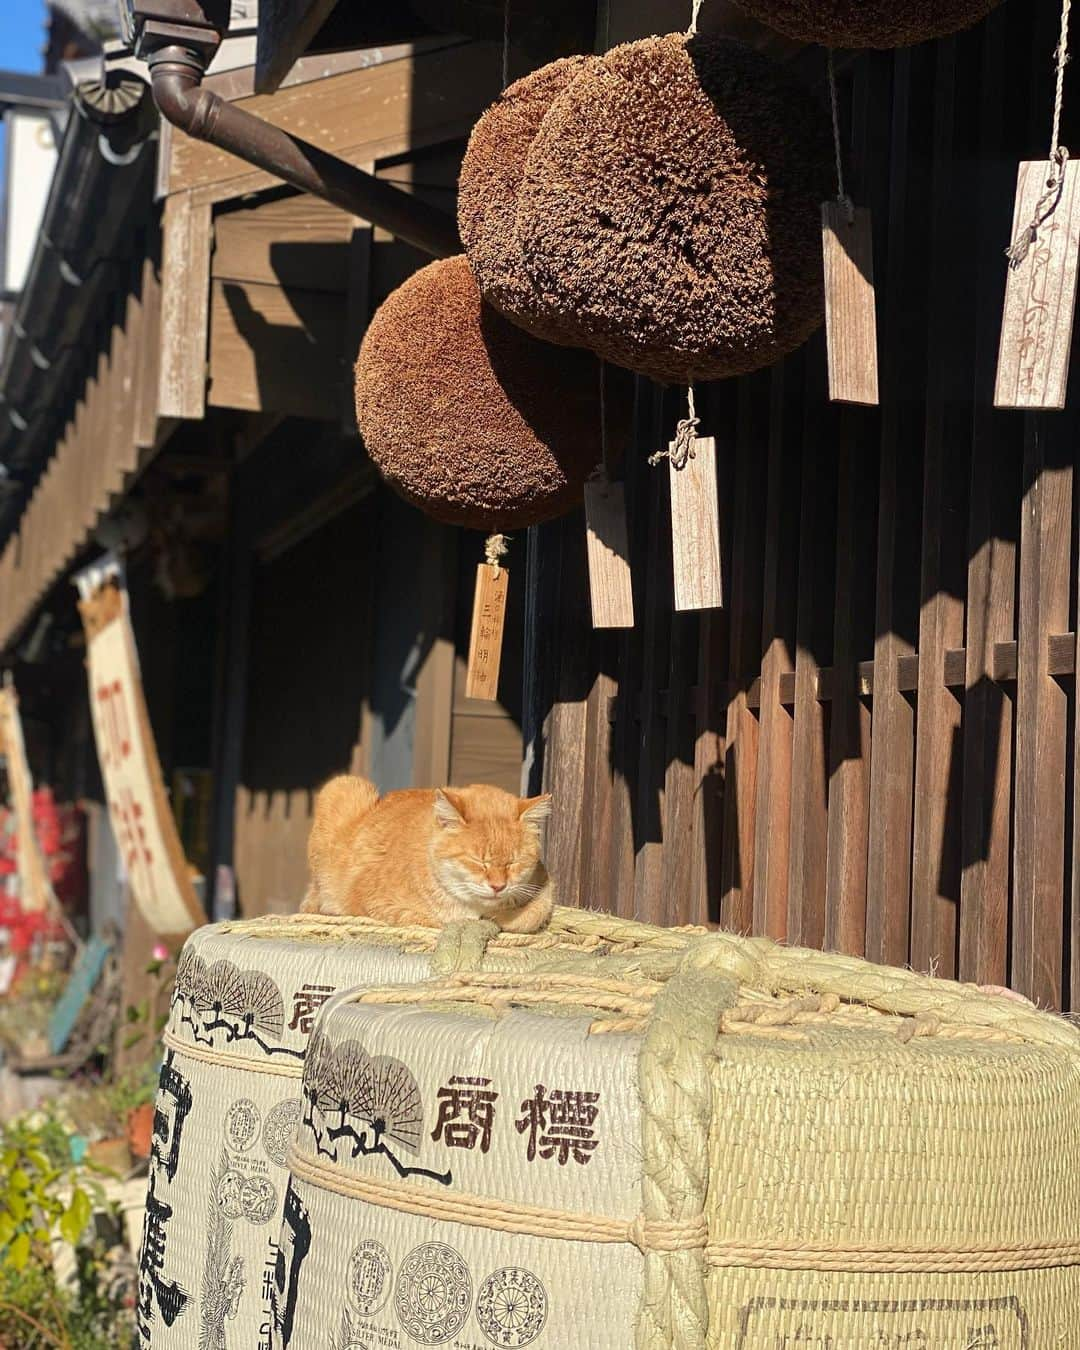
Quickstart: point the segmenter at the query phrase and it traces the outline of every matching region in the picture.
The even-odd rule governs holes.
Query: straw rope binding
[[[336,1163],[316,1159],[292,1145],[287,1162],[293,1177],[332,1193],[406,1214],[521,1236],[599,1244],[631,1244],[644,1254],[700,1253],[709,1267],[880,1273],[967,1273],[1046,1269],[1080,1264],[1080,1240],[1043,1244],[1021,1244],[980,1247],[847,1246],[773,1242],[710,1242],[706,1216],[701,1212],[682,1219],[652,1219],[643,1214],[631,1220],[530,1205],[456,1191],[451,1193],[420,1183],[379,1180],[359,1174]]]

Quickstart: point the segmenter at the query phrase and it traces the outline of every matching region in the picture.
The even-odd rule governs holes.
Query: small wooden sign
[[[841,202],[827,202],[822,205],[822,221],[827,343],[830,399],[837,402],[875,406],[879,403],[877,348],[876,306],[874,285],[872,219],[868,208],[855,208],[852,216]]]
[[[477,568],[466,680],[466,697],[489,701],[496,701],[503,638],[508,587],[508,570],[483,562]]]
[[[669,460],[675,606],[677,612],[715,608],[723,606],[723,593],[715,438],[695,438],[694,453],[680,469]]]
[[[584,495],[587,530],[587,547],[593,628],[633,628],[634,612],[624,485],[610,480],[604,473],[585,484]]]
[[[1040,214],[1035,237],[1022,260],[1008,267],[1006,291],[994,403],[997,408],[1062,409],[1065,405],[1077,285],[1078,247],[1080,243],[1080,161],[1068,161],[1059,193],[1039,207],[1047,188],[1049,168],[1045,161],[1020,163],[1012,237],[1014,242]]]

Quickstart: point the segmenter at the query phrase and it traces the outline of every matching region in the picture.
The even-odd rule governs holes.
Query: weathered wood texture
[[[555,578],[535,595],[535,661],[554,663],[559,679],[548,697],[543,779],[556,795],[549,850],[568,900],[675,923],[697,918],[990,983],[1006,982],[1050,1005],[1080,1008],[1080,827],[1074,799],[1080,777],[1076,703],[1078,579],[1076,468],[1080,450],[1080,387],[1062,412],[1000,412],[993,405],[1017,162],[1041,142],[1055,16],[1004,6],[970,34],[898,53],[864,53],[850,64],[852,191],[874,211],[874,270],[878,281],[880,407],[831,406],[822,336],[770,372],[697,390],[702,434],[716,439],[727,609],[703,615],[675,613],[666,537],[668,475],[647,466],[647,453],[668,439],[679,414],[675,395],[639,424],[626,458],[626,495],[637,626],[630,632],[593,634],[583,573],[585,541],[567,528],[541,530],[532,542],[536,576]],[[1063,140],[1080,139],[1077,113],[1067,109]],[[654,399],[642,383],[639,407]]]
[[[1048,165],[1045,161],[1020,163],[1012,235],[1017,244],[1038,220],[1034,240],[1028,243],[1024,257],[1017,256],[1009,270],[1003,317],[995,405],[1002,408],[1040,408],[1061,409],[1065,406],[1077,284],[1077,253],[1080,246],[1080,164],[1068,162],[1055,195],[1048,200]]]
[[[19,531],[10,538],[0,557],[0,647],[8,646],[58,576],[86,545],[94,526],[139,468],[157,431],[157,364],[153,357],[159,347],[160,293],[152,249],[142,264],[134,264],[129,275],[118,277],[117,289],[92,336],[83,385],[75,391],[74,408],[20,521]]]
[[[683,466],[677,468],[673,460],[669,460],[671,523],[675,609],[681,611],[717,608],[723,605],[723,588],[721,570],[720,519],[718,500],[716,443],[713,437],[695,438],[693,453]]]
[[[610,481],[605,475],[587,483],[584,492],[592,621],[595,628],[633,628],[634,614],[624,487],[622,483]]]
[[[850,216],[846,206],[833,202],[822,205],[823,245],[830,396],[834,401],[873,406],[878,403],[878,379],[872,221],[870,212],[864,207],[856,208]]]

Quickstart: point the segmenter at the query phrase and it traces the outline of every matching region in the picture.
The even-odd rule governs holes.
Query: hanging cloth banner
[[[27,760],[17,695],[13,686],[0,687],[0,752],[5,756],[8,782],[16,824],[17,863],[21,906],[25,912],[39,912],[45,910],[53,899],[43,857],[33,823],[32,800],[32,783]]]
[[[206,922],[196,895],[165,790],[141,681],[122,563],[109,554],[74,577],[86,637],[89,695],[96,745],[112,828],[126,868],[133,897],[148,925],[159,935],[179,936]]]

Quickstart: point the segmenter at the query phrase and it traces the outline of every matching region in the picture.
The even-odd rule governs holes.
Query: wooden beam
[[[436,50],[265,95],[239,100],[232,104],[357,165],[401,154],[408,150],[465,137],[482,109],[498,95],[501,66],[497,47],[490,43],[468,43]],[[279,184],[279,179],[212,145],[175,131],[171,139],[169,194],[195,189],[203,202],[222,201]]]
[[[161,344],[157,416],[201,421],[205,414],[209,326],[210,262],[212,235],[211,206],[197,203],[189,192],[167,198],[163,218],[163,266],[161,296]]]

